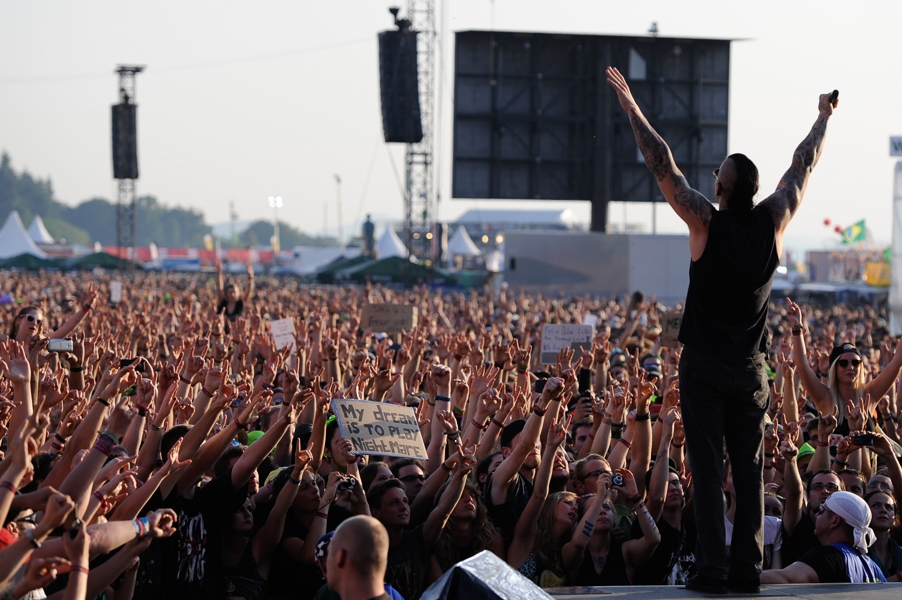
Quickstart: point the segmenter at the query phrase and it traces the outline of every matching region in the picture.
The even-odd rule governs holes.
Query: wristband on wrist
[[[429,401],[427,398],[427,404],[430,406],[435,406],[436,404],[436,402],[434,401]]]
[[[818,447],[828,447],[829,445],[829,443],[818,440],[816,443]]]
[[[98,500],[100,504],[100,509],[106,512],[110,504],[99,490],[93,493],[92,496]]]
[[[214,394],[206,389],[206,388],[202,386],[201,391],[201,392],[209,398],[212,398]]]
[[[625,438],[621,437],[622,438],[619,438],[618,442],[624,445],[629,449],[631,448],[631,442],[629,441]]]
[[[455,439],[459,438],[460,434],[460,430],[449,433],[447,432],[443,433],[449,439]]]
[[[626,426],[625,422],[618,423],[614,423],[612,420],[611,425],[612,429],[624,429]]]
[[[538,406],[534,406],[533,412],[537,415],[541,417],[544,417],[547,409],[545,410],[540,409]]]
[[[638,503],[643,501],[643,499],[642,494],[637,494],[637,495],[633,497],[628,499],[629,503],[634,505]]]
[[[765,452],[764,455],[767,458],[773,458],[775,457],[775,453],[771,453]]]
[[[437,401],[450,402],[451,400],[452,399],[448,396],[439,395],[435,395],[434,399],[437,403]]]
[[[54,437],[58,440],[60,444],[65,444],[67,440],[67,439],[60,435],[59,432],[54,432]]]
[[[136,534],[136,538],[142,538],[144,535],[144,524],[138,519],[132,520],[132,524],[135,528]]]
[[[82,372],[86,370],[86,366],[77,366],[75,367],[70,367],[69,371],[71,372],[69,373],[75,373]]]
[[[489,425],[488,423],[482,424],[475,420],[475,418],[471,420],[471,424],[475,427],[483,431],[487,430]]]
[[[293,484],[296,485],[300,485],[301,481],[300,479],[296,480],[292,478],[290,474],[288,476],[288,481]]]
[[[802,329],[800,325],[799,327],[795,327],[791,329],[791,332],[793,336],[800,336],[802,332]]]
[[[70,567],[70,572],[79,573],[86,575],[90,574],[89,573],[89,568],[81,565],[72,564]]]
[[[104,399],[103,398],[98,396],[96,400],[103,405],[107,407],[111,407],[111,405],[109,401]]]
[[[6,480],[2,480],[4,481],[0,481],[0,489],[5,489],[9,491],[14,495],[16,495],[18,490],[14,484]]]
[[[611,425],[612,424],[612,420],[610,416],[611,415],[605,414],[602,420],[602,423]]]
[[[328,520],[328,514],[320,511],[315,512],[315,516],[321,518],[325,520]]]
[[[443,462],[441,464],[441,468],[445,471],[449,473],[453,472],[453,468],[449,467]]]
[[[588,436],[588,438],[594,440],[596,436],[595,433],[589,433]]]
[[[671,440],[670,445],[677,448],[681,448],[684,447],[685,443],[686,442],[684,442],[677,444],[675,441]]]
[[[517,370],[518,373],[525,373],[528,371],[528,367],[526,366],[517,366],[516,370]]]
[[[462,408],[456,406],[454,407],[453,408],[453,413],[456,415],[462,416],[466,413],[465,412]]]
[[[152,422],[151,427],[154,431],[162,431],[164,427],[160,426],[159,426]]]
[[[147,417],[148,413],[147,408],[139,405],[136,406],[138,414],[138,415],[143,418]]]
[[[635,418],[635,422],[640,422],[650,420],[650,412],[649,414],[648,412],[641,415],[637,415]]]
[[[495,419],[494,415],[491,419],[490,423],[496,425],[499,429],[503,429],[504,428],[504,424]]]
[[[181,382],[186,384],[187,385],[191,385],[191,380],[187,378],[182,375],[180,375],[179,378]]]
[[[842,461],[835,457],[832,458],[833,462],[843,467],[848,467],[849,463],[844,461]]]

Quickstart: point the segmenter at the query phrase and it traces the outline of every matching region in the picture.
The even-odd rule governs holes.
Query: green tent
[[[141,265],[125,259],[121,259],[105,252],[98,252],[83,256],[69,263],[69,267],[73,268],[88,269],[92,269],[98,267],[105,269],[133,268],[140,269],[144,269]]]
[[[451,286],[457,285],[454,277],[443,271],[414,263],[405,264],[407,259],[400,257],[391,257],[383,259],[370,261],[336,272],[335,277],[336,281],[347,280],[362,283],[368,280],[377,283],[404,283],[408,274],[405,267],[409,268],[409,276],[413,278],[413,283],[428,283]]]
[[[360,265],[364,263],[373,261],[375,260],[362,254],[352,258],[339,258],[317,271],[316,276],[316,282],[323,284],[331,284],[335,282],[336,273],[346,269]]]
[[[28,253],[24,253],[19,255],[9,258],[0,262],[0,268],[13,268],[30,270],[53,269],[60,269],[60,265],[56,260],[41,258]]]

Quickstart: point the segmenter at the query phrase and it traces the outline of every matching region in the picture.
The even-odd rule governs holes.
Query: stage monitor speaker
[[[381,95],[384,137],[387,143],[419,143],[423,137],[423,132],[419,100],[417,58],[417,32],[396,30],[379,33],[379,48]]]
[[[112,106],[112,142],[114,179],[138,179],[138,171],[136,129],[136,104],[118,104]]]

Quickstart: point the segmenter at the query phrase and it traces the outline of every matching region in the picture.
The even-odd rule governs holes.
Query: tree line
[[[27,229],[35,217],[40,215],[49,233],[58,241],[62,239],[88,246],[98,242],[106,246],[116,244],[116,204],[104,198],[97,197],[86,200],[73,207],[55,200],[51,179],[42,179],[34,177],[26,171],[16,173],[8,154],[4,152],[0,158],[0,225],[12,211],[18,211]],[[213,232],[200,211],[177,206],[171,207],[161,203],[154,195],[144,195],[136,199],[136,244],[143,247],[153,243],[161,247],[203,247],[204,236]],[[258,220],[234,239],[221,239],[222,247],[268,246],[273,229],[271,221]],[[300,245],[335,245],[334,239],[310,236],[280,220],[280,238],[282,249]]]

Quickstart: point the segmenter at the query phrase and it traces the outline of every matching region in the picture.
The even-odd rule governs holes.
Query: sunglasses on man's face
[[[23,319],[27,319],[28,322],[36,322],[39,324],[43,324],[43,319],[38,319],[35,315],[29,314],[24,314],[19,316],[20,319],[25,318]]]
[[[845,359],[840,359],[836,361],[839,367],[843,368],[847,368],[851,364],[853,368],[858,368],[861,364],[862,361],[854,359],[850,361],[851,360]]]

